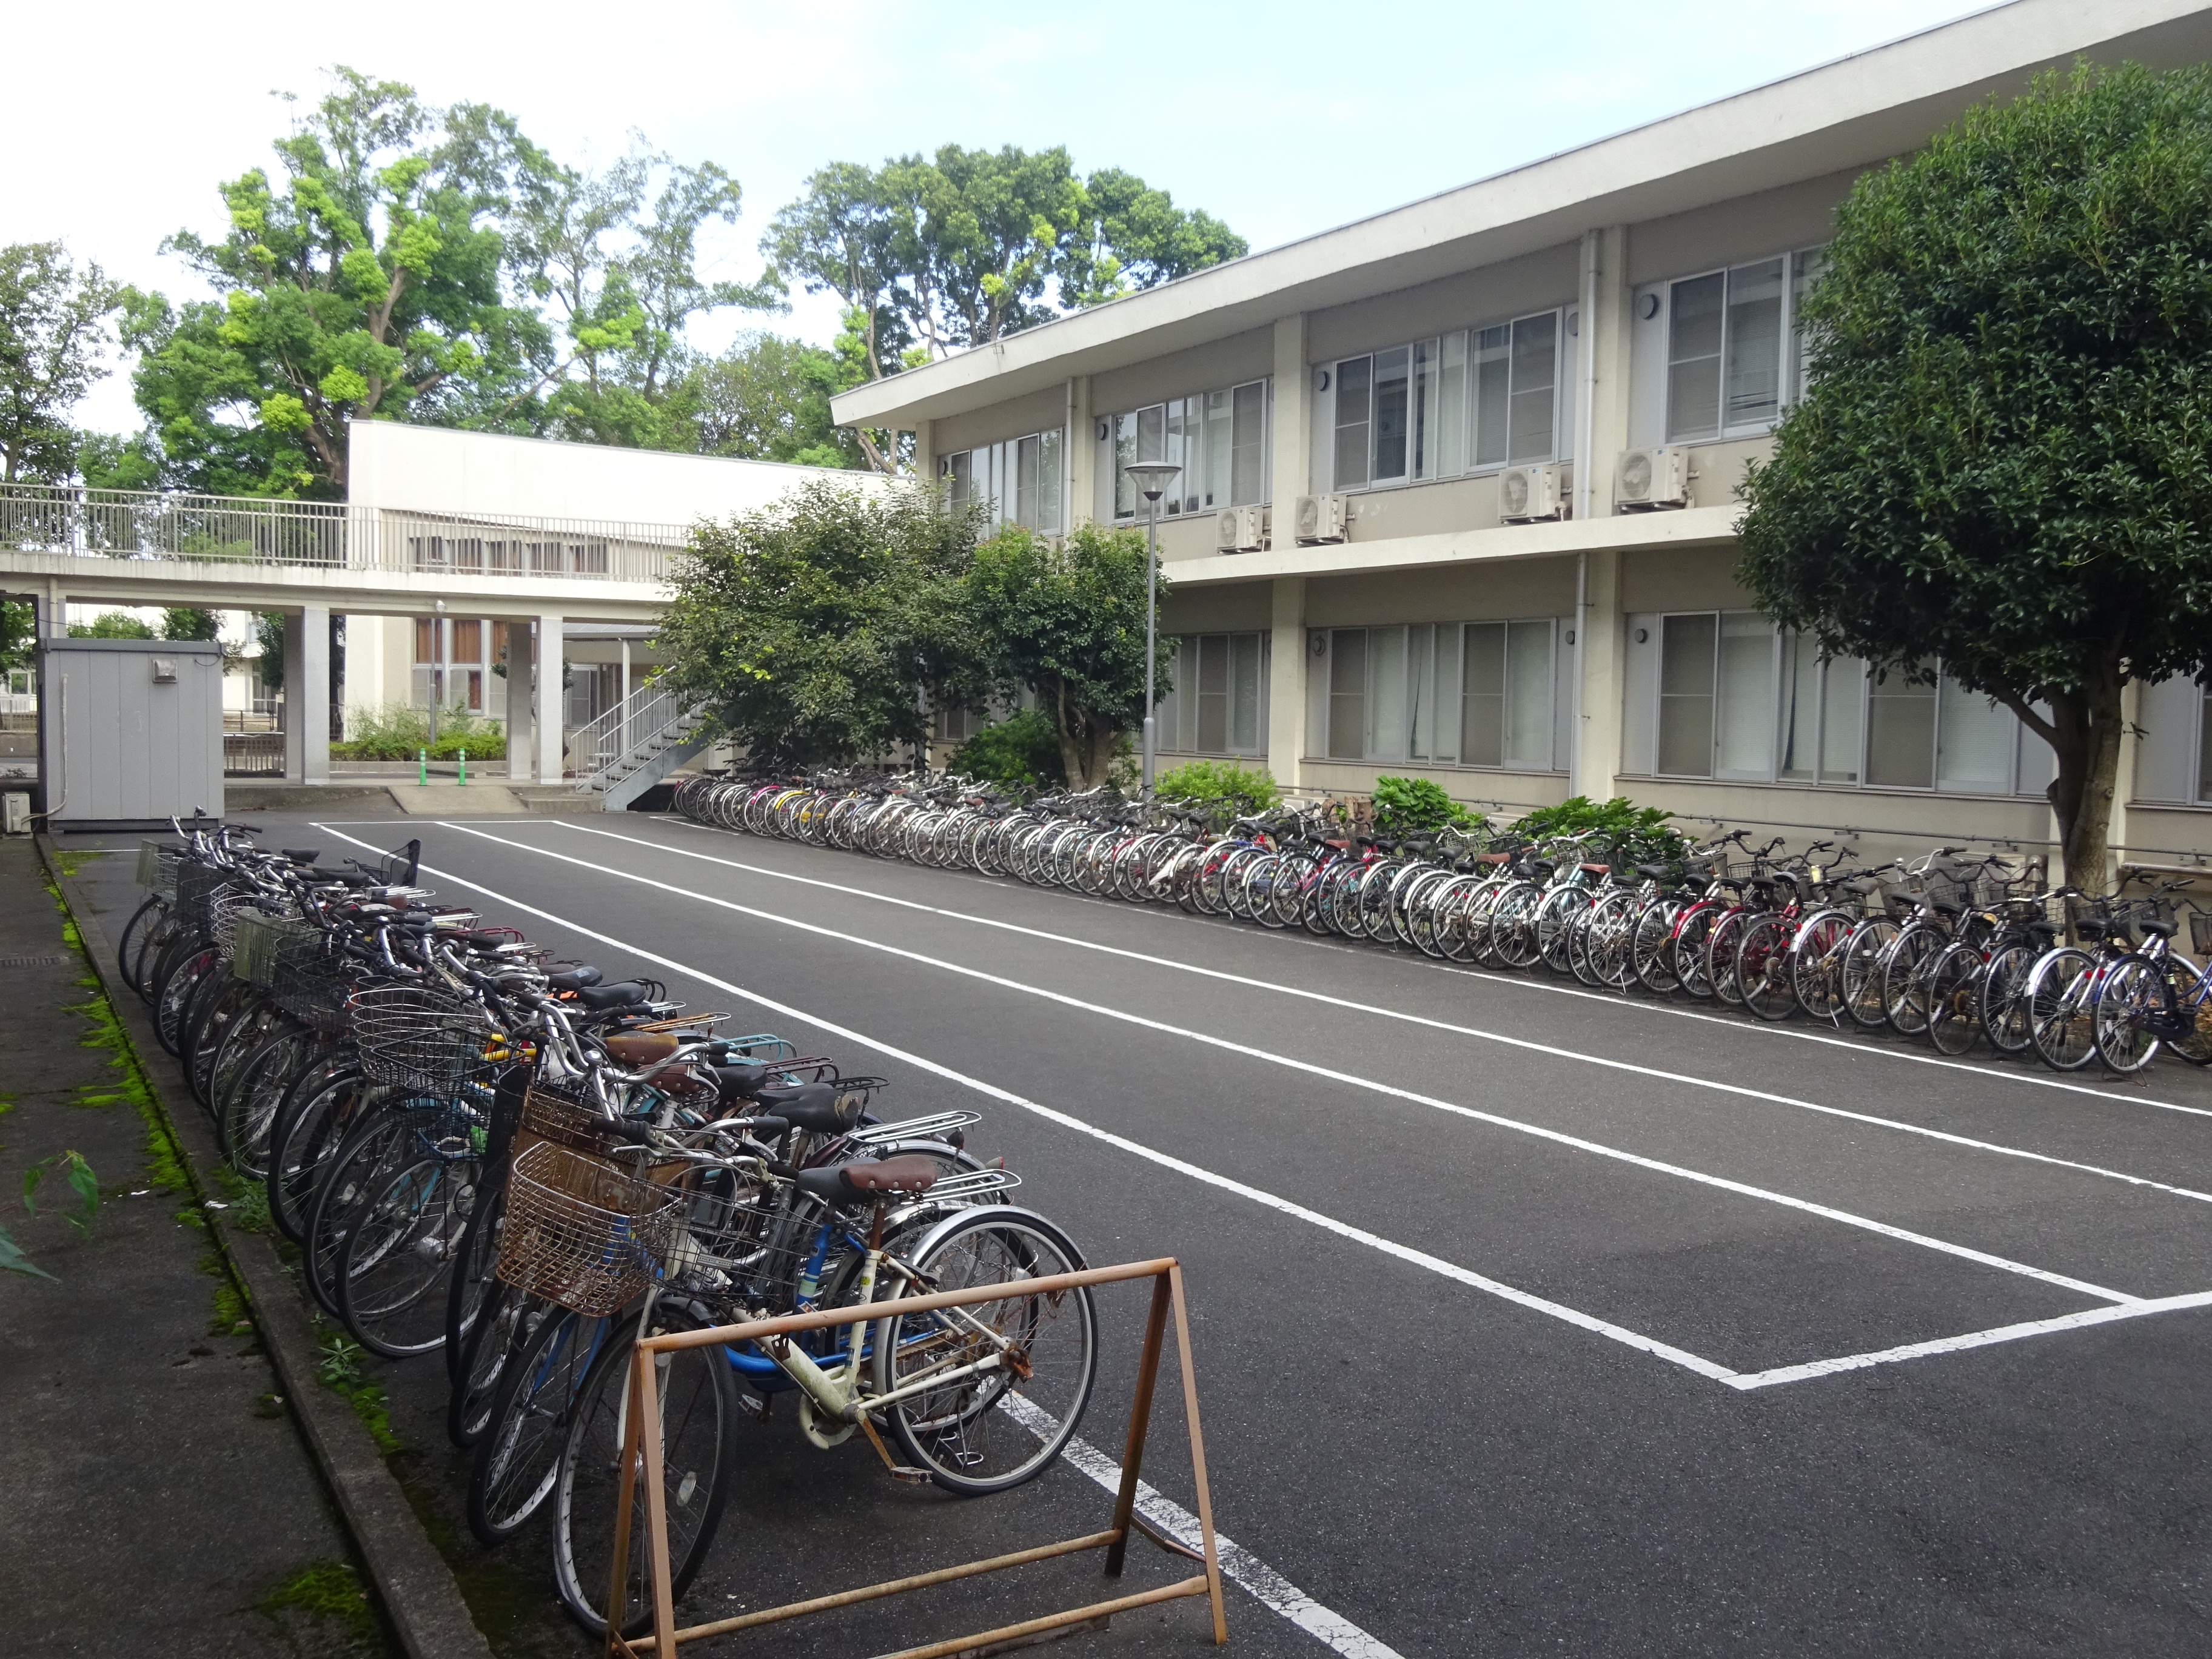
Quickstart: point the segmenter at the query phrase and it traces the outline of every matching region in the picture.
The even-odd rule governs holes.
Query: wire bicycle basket
[[[670,1249],[685,1199],[681,1189],[643,1178],[609,1159],[579,1152],[553,1140],[541,1140],[517,1155],[509,1170],[506,1211],[495,1273],[501,1282],[586,1316],[610,1316],[647,1290]]]
[[[137,884],[154,895],[173,901],[177,896],[178,872],[185,849],[174,843],[146,840],[140,842],[137,871]]]
[[[489,1068],[487,1049],[493,1034],[483,1009],[452,993],[406,985],[384,985],[368,987],[353,994],[349,1008],[363,1073],[371,1080],[430,1093],[448,1093],[484,1075]]]

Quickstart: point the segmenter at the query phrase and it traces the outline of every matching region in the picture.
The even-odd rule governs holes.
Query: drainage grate
[[[42,967],[64,964],[69,959],[68,956],[62,954],[0,956],[0,969]]]

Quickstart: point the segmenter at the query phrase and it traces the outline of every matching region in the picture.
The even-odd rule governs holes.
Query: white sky
[[[8,169],[0,191],[0,244],[58,238],[115,277],[186,298],[202,291],[190,271],[155,251],[164,235],[187,226],[212,239],[223,229],[216,184],[262,164],[291,117],[272,90],[319,98],[331,63],[414,84],[427,101],[485,100],[510,111],[535,141],[572,165],[603,161],[625,150],[633,128],[680,161],[718,161],[744,186],[746,216],[711,245],[713,275],[755,276],[765,222],[823,162],[963,145],[1068,146],[1079,170],[1117,165],[1219,216],[1260,249],[1380,210],[1981,9],[1948,0],[1709,0],[1690,10],[1603,0],[1536,5],[1413,0],[1369,8],[1302,0],[1062,9],[1048,22],[925,8],[927,31],[900,32],[907,10],[662,0],[639,11],[489,5],[466,0],[386,12],[169,0],[161,5],[24,6],[11,15]],[[694,343],[715,350],[739,327],[764,325],[827,341],[835,308],[802,296],[786,319],[729,314],[695,327]],[[139,425],[124,373],[99,386],[76,414],[79,425],[123,431]]]

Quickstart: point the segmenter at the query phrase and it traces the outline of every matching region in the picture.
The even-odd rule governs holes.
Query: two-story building
[[[1735,576],[1735,486],[1802,384],[1797,306],[1817,275],[1833,210],[1861,173],[1913,149],[1972,104],[2081,59],[2173,66],[2212,57],[2212,9],[2176,0],[2021,1],[847,392],[834,405],[840,422],[914,431],[922,469],[994,518],[1060,533],[1084,520],[1142,527],[1146,507],[1122,467],[1163,459],[1182,469],[1159,505],[1166,628],[1182,637],[1175,692],[1160,711],[1164,757],[1243,757],[1303,789],[1364,790],[1382,773],[1431,776],[1457,799],[1514,807],[1615,792],[1686,815],[1790,831],[1844,828],[1884,838],[2049,842],[2051,751],[2008,712],[1960,688],[1875,678],[1859,661],[1826,661],[1760,614]],[[2212,851],[2212,722],[2202,684],[2137,687],[2112,838],[2139,858]]]

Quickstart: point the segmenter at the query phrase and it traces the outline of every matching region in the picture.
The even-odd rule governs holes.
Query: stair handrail
[[[699,706],[697,701],[682,696],[656,675],[570,735],[566,760],[577,793],[604,792],[649,762],[656,741],[694,717]]]

